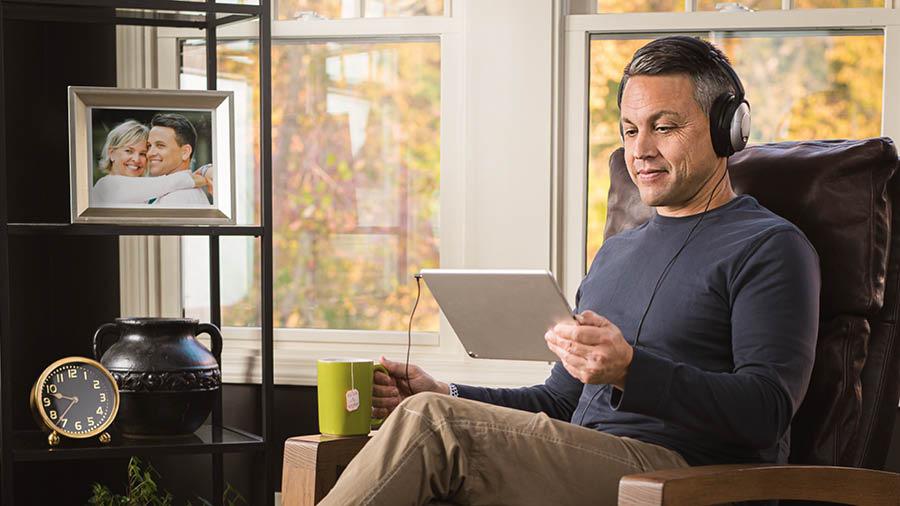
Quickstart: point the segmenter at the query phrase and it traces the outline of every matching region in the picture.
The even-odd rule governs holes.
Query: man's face
[[[667,216],[684,216],[702,212],[712,189],[721,175],[726,159],[716,156],[711,142],[708,119],[694,98],[693,81],[687,75],[660,75],[656,76],[636,76],[628,80],[622,97],[621,110],[626,164],[632,179],[639,189],[642,201],[647,205],[656,206],[659,214]]]
[[[148,160],[150,168],[150,172],[152,176],[166,175],[172,172],[188,159],[190,154],[190,145],[179,146],[177,142],[174,129],[168,127],[158,126],[153,126],[149,133],[149,143]]]

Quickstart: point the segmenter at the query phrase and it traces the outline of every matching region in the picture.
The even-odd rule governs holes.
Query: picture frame
[[[235,224],[234,97],[231,91],[168,90],[70,86],[68,90],[71,223],[92,223],[156,225]]]

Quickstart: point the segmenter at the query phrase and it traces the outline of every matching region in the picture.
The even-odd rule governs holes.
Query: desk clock
[[[74,356],[60,359],[48,366],[38,377],[34,383],[30,398],[31,408],[37,422],[45,432],[49,432],[48,439],[49,446],[57,446],[60,441],[60,436],[78,439],[84,439],[99,435],[99,441],[106,444],[112,439],[106,430],[114,421],[119,405],[119,393],[116,382],[109,372],[98,362],[87,358]]]

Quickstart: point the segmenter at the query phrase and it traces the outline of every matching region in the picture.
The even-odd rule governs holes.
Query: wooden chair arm
[[[706,505],[743,501],[773,499],[790,499],[824,501],[867,506],[878,506],[897,503],[900,498],[900,474],[859,468],[765,464],[700,466],[629,475],[620,479],[618,501],[619,506],[682,505]]]
[[[283,457],[282,496],[282,506],[312,506],[320,501],[334,485],[342,471],[369,440],[370,435],[341,437],[321,435],[314,435],[291,437],[286,440]]]

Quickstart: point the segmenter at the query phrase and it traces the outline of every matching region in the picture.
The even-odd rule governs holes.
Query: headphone
[[[644,47],[670,42],[692,50],[704,59],[710,59],[730,77],[738,94],[727,92],[721,94],[714,100],[709,113],[710,133],[715,153],[721,157],[727,157],[744,148],[748,141],[750,130],[750,108],[749,103],[745,98],[745,93],[741,81],[734,70],[727,61],[709,47],[703,42],[693,37],[685,36],[672,36],[653,41]],[[620,109],[624,87],[624,76],[619,85],[617,103]],[[622,127],[620,121],[620,133],[624,137]]]

